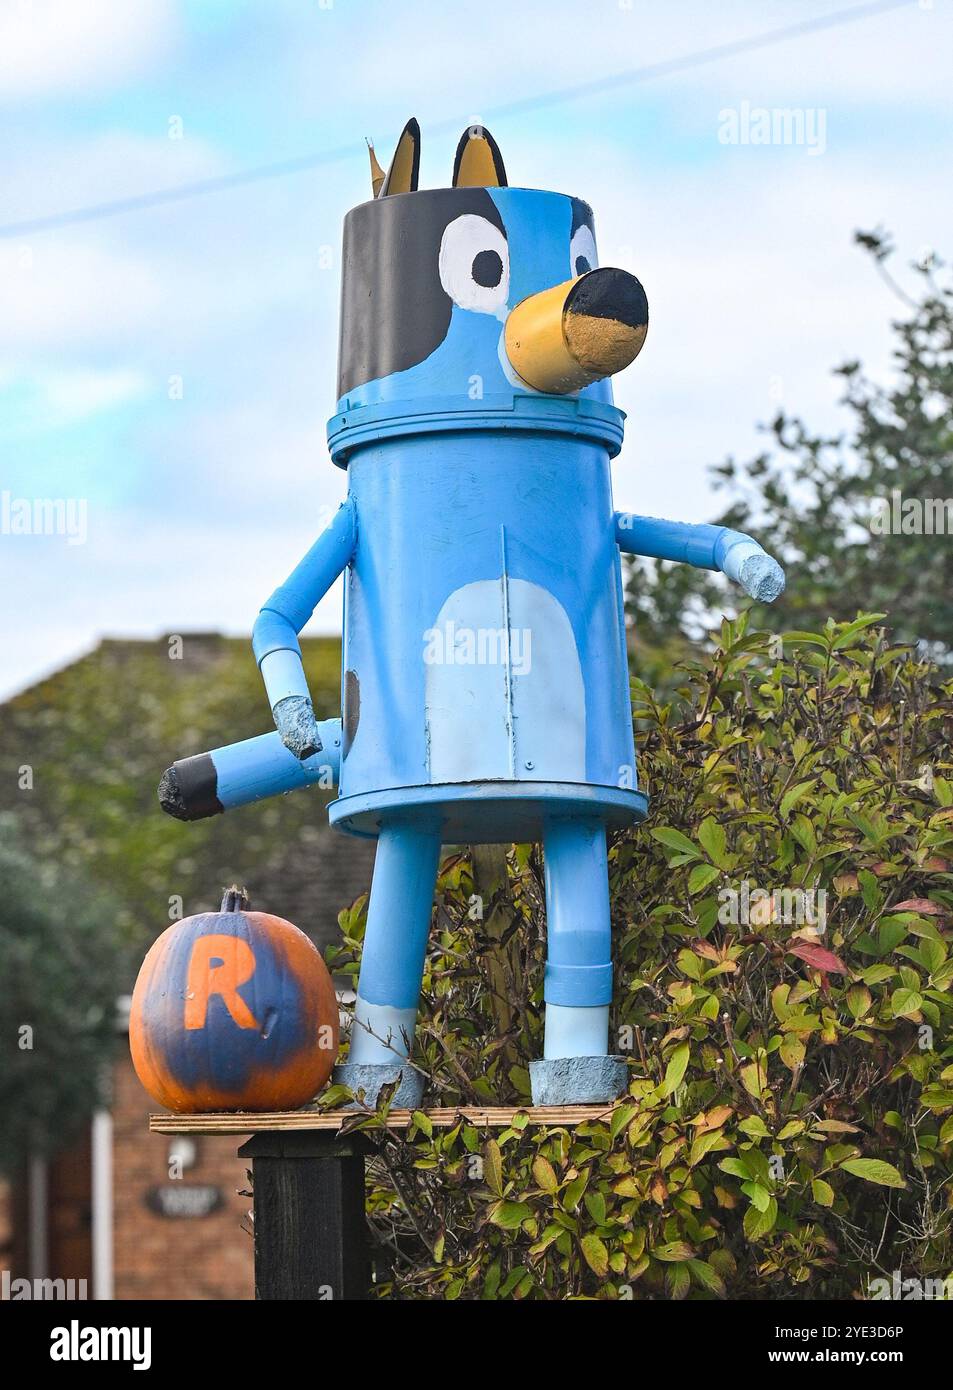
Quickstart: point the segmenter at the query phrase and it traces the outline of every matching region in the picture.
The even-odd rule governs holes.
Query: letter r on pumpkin
[[[256,966],[255,956],[249,944],[239,937],[221,934],[211,934],[199,938],[194,942],[189,963],[183,1026],[188,1030],[202,1029],[206,1024],[209,1000],[214,995],[219,995],[234,1022],[242,1029],[258,1029],[259,1024],[238,992],[238,988],[253,976]]]

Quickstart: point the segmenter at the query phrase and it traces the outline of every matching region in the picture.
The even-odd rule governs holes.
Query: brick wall
[[[147,1126],[148,1113],[159,1109],[140,1085],[128,1057],[120,1057],[114,1073],[114,1286],[116,1299],[249,1299],[253,1297],[253,1242],[240,1223],[253,1204],[236,1193],[247,1186],[244,1163],[235,1156],[243,1138],[197,1138],[197,1162],[178,1181],[185,1184],[211,1184],[221,1189],[225,1201],[220,1209],[205,1217],[167,1217],[154,1213],[145,1202],[150,1188],[174,1186],[168,1171],[169,1137],[149,1134]]]

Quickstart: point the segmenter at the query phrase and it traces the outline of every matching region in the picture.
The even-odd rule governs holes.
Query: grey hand
[[[778,598],[785,588],[785,576],[782,567],[772,557],[762,552],[748,557],[742,564],[739,577],[740,582],[747,593],[755,600],[764,603],[769,603]]]
[[[321,751],[322,744],[311,701],[303,696],[288,696],[278,702],[273,709],[273,715],[278,733],[284,746],[298,758],[304,760]]]

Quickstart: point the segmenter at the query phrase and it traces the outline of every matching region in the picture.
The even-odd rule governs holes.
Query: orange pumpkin
[[[287,920],[250,910],[242,891],[234,888],[225,893],[221,912],[197,914],[171,926],[156,940],[144,959],[133,993],[130,1017],[130,1047],[136,1072],[144,1087],[159,1103],[174,1111],[235,1110],[260,1111],[297,1108],[312,1099],[330,1075],[339,1048],[338,1007],[329,971],[310,939]]]

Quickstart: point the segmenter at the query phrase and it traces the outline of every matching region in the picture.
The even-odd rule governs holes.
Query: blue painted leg
[[[605,827],[597,821],[552,820],[544,835],[544,851],[548,954],[544,992],[546,1003],[544,1060],[530,1064],[534,1105],[555,1105],[594,1103],[612,1100],[623,1092],[628,1081],[624,1059],[608,1054],[608,1022],[612,988],[611,943]]]
[[[400,1078],[391,1104],[415,1108],[422,1102],[423,1078],[419,1072],[401,1063],[409,1057],[413,1041],[440,848],[440,832],[437,826],[386,825],[381,831],[378,842],[348,1062],[335,1068],[335,1081],[365,1095],[365,1103],[374,1106],[381,1086]]]

